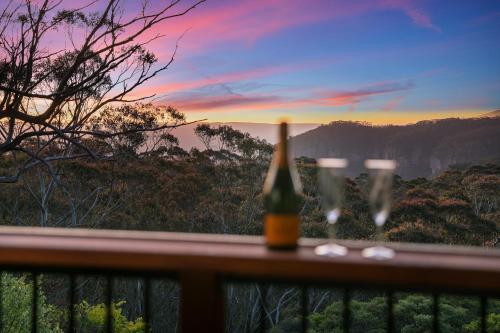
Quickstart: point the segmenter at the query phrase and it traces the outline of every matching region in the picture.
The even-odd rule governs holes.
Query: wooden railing
[[[486,298],[500,296],[500,251],[493,249],[401,244],[391,244],[397,254],[394,259],[386,261],[367,260],[361,256],[361,249],[371,245],[367,242],[355,241],[342,241],[350,250],[346,257],[336,258],[317,257],[312,249],[323,240],[302,239],[298,250],[290,252],[270,251],[264,246],[262,237],[98,230],[53,229],[0,227],[0,270],[5,271],[28,271],[35,275],[47,272],[55,272],[71,275],[91,273],[103,274],[110,285],[116,276],[129,275],[149,279],[155,276],[168,276],[178,280],[180,287],[180,326],[183,332],[224,332],[224,297],[222,286],[225,281],[284,282],[300,285],[306,298],[308,287],[324,285],[346,288],[381,288],[391,295],[395,291],[422,291],[434,294],[434,330],[439,330],[439,313],[436,301],[439,295],[445,293],[471,294],[481,298],[481,328],[486,333]],[[344,302],[345,331],[349,331],[349,297]],[[388,331],[393,331],[392,300],[389,300]],[[303,330],[307,330],[307,308],[302,308]],[[112,295],[109,291],[106,300],[107,304],[111,304]],[[146,288],[144,298],[149,297],[150,288]],[[32,318],[36,319],[37,310],[35,305]],[[147,308],[144,320],[149,320]],[[110,316],[108,330],[112,331]]]

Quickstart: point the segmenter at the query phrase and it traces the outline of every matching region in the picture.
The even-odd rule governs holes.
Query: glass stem
[[[328,222],[328,232],[330,244],[334,244],[335,243],[336,235],[336,221],[332,222]]]
[[[383,227],[383,223],[382,225],[377,225],[376,228],[376,242],[378,246],[383,245],[385,239]]]

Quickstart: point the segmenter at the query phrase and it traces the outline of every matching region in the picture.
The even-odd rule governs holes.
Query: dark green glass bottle
[[[278,142],[264,186],[264,205],[265,211],[264,224],[266,244],[269,248],[276,249],[296,249],[298,240],[300,227],[299,213],[301,202],[300,183],[293,162],[289,160],[287,143],[288,129],[287,123],[283,122],[280,126],[279,142]]]

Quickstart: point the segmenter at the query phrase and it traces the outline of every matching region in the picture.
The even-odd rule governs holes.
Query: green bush
[[[77,305],[75,309],[76,310],[77,332],[91,332],[100,333],[106,331],[106,319],[107,309],[104,304],[90,305],[85,301]],[[125,302],[121,301],[112,304],[113,327],[113,331],[117,333],[145,333],[145,324],[141,317],[133,321],[129,321],[122,313],[122,306]]]
[[[31,332],[32,300],[33,285],[29,275],[16,276],[12,274],[3,273],[1,276],[1,288],[2,314],[1,321],[2,333],[27,333]],[[75,306],[76,331],[80,333],[103,333],[106,329],[106,317],[107,311],[105,304],[90,305],[85,300]],[[68,316],[67,310],[62,310],[51,304],[47,303],[44,292],[39,288],[37,294],[37,318],[38,332],[43,333],[63,333],[62,325],[66,320]],[[122,307],[126,302],[120,301],[112,304],[113,326],[114,333],[145,333],[145,324],[142,318],[138,318],[134,321],[130,321],[122,314]],[[44,277],[39,277],[40,283]]]
[[[27,333],[31,332],[32,298],[32,282],[28,281],[27,275],[17,277],[11,274],[1,273],[1,279],[2,301],[2,333]],[[47,303],[43,292],[39,290],[37,296],[38,326],[38,332],[43,333],[58,333],[63,331],[59,325],[62,316],[62,312],[52,305]]]
[[[461,297],[447,296],[441,298],[439,303],[440,319],[440,331],[444,333],[461,332],[471,333],[480,331],[479,308],[479,299],[472,297]],[[415,294],[402,295],[395,300],[394,309],[396,331],[403,333],[423,333],[432,331],[432,297]],[[351,300],[351,332],[376,333],[386,331],[387,304],[385,297],[373,297],[366,300]],[[310,315],[310,333],[333,333],[342,332],[342,319],[343,303],[339,301],[331,303],[323,311]],[[500,332],[500,300],[491,300],[488,305],[487,325],[489,332]]]

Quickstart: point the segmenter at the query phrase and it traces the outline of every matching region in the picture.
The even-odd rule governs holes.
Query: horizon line
[[[338,118],[326,121],[310,122],[301,122],[287,121],[291,125],[299,125],[310,126],[319,125],[317,126],[327,125],[333,122],[342,122],[365,123],[376,126],[388,126],[386,125],[400,126],[416,124],[423,121],[433,121],[449,119],[472,119],[491,118],[500,117],[500,115],[495,115],[496,111],[500,113],[500,108],[495,110],[489,111],[478,114],[458,115],[448,115],[444,112],[443,116],[435,115],[438,117],[427,118],[423,117],[419,119],[414,119],[406,121],[397,121],[397,119],[384,119],[388,122],[380,122],[376,121],[374,122],[372,117],[365,117],[368,119],[357,119],[353,118],[347,119],[338,117]],[[281,122],[279,120],[267,122],[263,121],[246,121],[236,120],[234,121],[214,120],[215,121],[205,120],[198,123],[221,124],[241,124],[264,125],[277,125]],[[400,114],[408,114],[404,112],[400,112]]]

